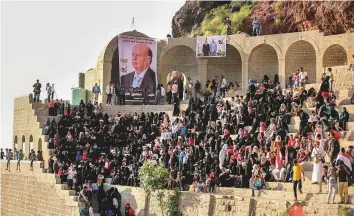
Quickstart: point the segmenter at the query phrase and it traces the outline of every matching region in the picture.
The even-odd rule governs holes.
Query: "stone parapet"
[[[221,188],[215,193],[210,194],[208,193],[182,192],[179,202],[179,208],[183,216],[197,216],[201,215],[220,216],[232,216],[234,215],[249,216],[287,215],[293,205],[292,196],[285,191],[276,191],[270,190],[256,191],[256,197],[251,197],[250,189],[245,189],[230,188],[222,192]],[[122,195],[122,203],[129,202],[134,209],[137,215],[162,215],[161,211],[158,206],[158,202],[154,196],[146,197],[144,192],[141,188],[137,188],[124,186],[112,185],[105,183],[104,188],[107,190],[112,187],[116,187]],[[324,204],[323,200],[318,200],[314,201],[304,197],[302,204],[302,208],[304,215],[320,216],[318,215],[335,216],[339,215],[350,216],[354,211],[354,205]],[[309,198],[314,195],[310,193],[303,195]],[[273,194],[269,196],[261,195],[262,193]],[[124,212],[124,207],[123,205],[120,212]],[[325,197],[326,193],[321,195]]]

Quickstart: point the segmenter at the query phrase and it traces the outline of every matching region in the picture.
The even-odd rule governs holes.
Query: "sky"
[[[135,18],[135,29],[151,37],[161,39],[166,38],[166,34],[171,34],[171,25],[172,17],[184,3],[184,1],[127,1],[105,2],[43,2],[39,1],[33,2],[1,2],[1,148],[12,147],[13,113],[14,97],[29,95],[33,90],[32,86],[37,78],[42,84],[42,93],[46,83],[55,83],[57,97],[71,100],[71,87],[78,87],[78,73],[86,71],[96,65],[97,58],[104,47],[110,40],[120,33],[133,30],[131,26],[132,18]],[[41,94],[43,100],[46,94]]]

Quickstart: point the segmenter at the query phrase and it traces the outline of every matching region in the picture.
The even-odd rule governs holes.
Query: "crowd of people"
[[[67,182],[70,189],[76,190],[82,201],[88,204],[92,201],[92,194],[96,194],[101,215],[107,215],[109,210],[113,215],[119,214],[121,197],[117,190],[103,191],[104,179],[111,178],[113,184],[133,186],[140,186],[138,170],[146,160],[151,160],[158,164],[162,164],[170,170],[170,177],[166,185],[167,189],[179,188],[181,190],[192,190],[198,192],[214,192],[216,187],[232,187],[262,189],[268,181],[294,182],[294,195],[297,200],[297,186],[301,190],[302,170],[301,163],[305,161],[313,161],[314,165],[312,177],[313,183],[318,184],[321,193],[323,181],[327,179],[333,189],[333,178],[339,173],[339,183],[344,180],[351,185],[354,152],[351,146],[347,151],[340,147],[339,139],[342,132],[346,130],[349,114],[345,109],[339,114],[335,107],[335,97],[331,90],[330,76],[325,76],[318,92],[314,89],[304,90],[302,82],[287,90],[281,90],[278,76],[274,76],[274,81],[265,76],[261,82],[250,79],[247,96],[233,96],[230,101],[225,99],[223,89],[226,84],[222,77],[219,83],[217,77],[206,85],[206,92],[211,94],[192,94],[187,110],[181,111],[177,110],[172,118],[166,113],[122,114],[110,115],[103,113],[101,105],[81,102],[79,106],[71,108],[69,104],[55,105],[51,113],[63,113],[59,121],[49,120],[45,123],[45,131],[49,136],[49,149],[52,149],[49,161],[49,171],[60,175],[62,182]],[[297,133],[290,133],[288,125],[294,115],[300,118],[300,126]],[[305,103],[312,104],[316,108],[310,115],[300,109]],[[347,190],[345,186],[340,186],[342,202],[348,202]],[[172,93],[173,100],[179,101],[178,90]],[[330,169],[326,170],[325,162],[330,163]],[[339,164],[339,171],[334,171]],[[330,158],[327,162],[326,155]]]
[[[96,84],[93,90],[96,99],[93,105],[90,100],[86,105],[82,100],[79,106],[72,106],[67,102],[51,99],[49,105],[49,116],[59,116],[59,118],[48,118],[44,127],[48,140],[48,149],[50,149],[49,172],[58,174],[62,182],[79,195],[79,200],[86,204],[83,215],[92,215],[92,197],[97,197],[100,215],[120,215],[121,196],[118,190],[113,188],[104,192],[103,184],[107,178],[111,178],[111,184],[134,186],[140,186],[139,169],[148,159],[169,169],[170,176],[165,188],[170,189],[191,190],[197,192],[215,192],[215,187],[231,187],[261,189],[270,181],[285,182],[294,182],[294,197],[297,201],[297,191],[302,192],[303,169],[301,163],[307,161],[313,161],[312,182],[318,185],[321,193],[323,181],[328,183],[328,202],[333,201],[338,187],[340,192],[342,202],[348,202],[347,184],[351,185],[353,176],[354,154],[352,145],[347,150],[341,147],[339,139],[347,129],[346,125],[349,120],[349,114],[344,107],[340,114],[335,108],[336,98],[332,91],[333,79],[330,68],[324,77],[318,91],[312,88],[307,91],[304,87],[308,81],[307,74],[302,68],[292,75],[288,89],[282,89],[277,74],[272,81],[266,74],[261,82],[250,79],[246,96],[236,95],[227,100],[224,92],[230,87],[223,75],[207,82],[204,90],[199,82],[188,79],[188,86],[186,90],[189,100],[187,110],[179,110],[179,103],[185,90],[179,91],[180,84],[176,81],[167,85],[166,97],[167,103],[174,104],[173,117],[164,112],[156,113],[118,113],[112,116],[102,112],[102,106],[96,102],[101,90]],[[296,115],[300,118],[300,125],[296,133],[292,133],[288,126]],[[105,90],[111,92],[113,87],[117,97],[125,88],[111,83]],[[301,109],[304,105],[316,107],[310,115]],[[127,202],[125,203],[126,215],[134,215],[134,211]],[[11,149],[1,154],[1,158],[12,159]],[[41,160],[41,153],[37,154],[31,152],[31,161]],[[106,102],[115,103],[120,98],[111,96]],[[39,81],[34,86],[34,93],[41,91]],[[20,150],[15,156],[19,162],[24,157]]]

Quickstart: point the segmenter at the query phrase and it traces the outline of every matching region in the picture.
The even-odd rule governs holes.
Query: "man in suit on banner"
[[[155,94],[156,90],[156,74],[150,67],[152,61],[153,55],[152,50],[145,44],[134,44],[132,51],[132,66],[134,67],[135,71],[125,75],[121,76],[121,85],[123,85],[127,88],[131,88],[129,87],[144,89],[147,87],[149,88],[150,92]]]

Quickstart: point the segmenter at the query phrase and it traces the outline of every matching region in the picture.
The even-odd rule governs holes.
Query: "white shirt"
[[[107,85],[106,90],[106,94],[111,94],[111,86],[109,85]]]
[[[215,42],[211,42],[213,43],[210,43],[210,52],[212,52],[212,53],[217,51],[217,44]]]
[[[134,72],[135,74],[134,75],[132,87],[135,88],[140,88],[141,83],[144,77],[146,72],[148,69],[149,68],[145,69],[142,73],[138,74],[135,72]]]
[[[164,97],[165,95],[165,90],[162,86],[160,92],[161,90],[161,96]]]
[[[300,76],[300,80],[304,80],[306,78],[307,74],[307,72],[301,72],[299,74]]]
[[[225,88],[226,86],[226,80],[227,79],[223,78],[221,84],[221,88]]]

